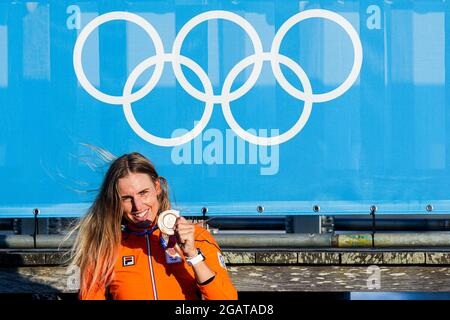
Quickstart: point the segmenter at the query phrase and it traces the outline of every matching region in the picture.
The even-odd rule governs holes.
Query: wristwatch
[[[198,253],[195,257],[191,258],[186,257],[186,261],[189,266],[193,266],[199,263],[200,262],[205,260],[205,258],[203,254],[200,249],[197,249],[197,253]]]

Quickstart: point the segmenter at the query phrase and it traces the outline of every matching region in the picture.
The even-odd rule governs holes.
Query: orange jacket
[[[215,240],[207,230],[196,225],[195,234],[196,247],[201,250],[210,269],[216,273],[215,277],[210,282],[203,285],[197,283],[192,267],[187,264],[183,256],[180,262],[167,263],[166,252],[160,243],[161,233],[159,228],[149,235],[139,235],[122,232],[122,241],[114,271],[114,278],[108,288],[101,288],[84,296],[80,294],[80,299],[94,300],[99,299],[106,299],[108,295],[115,300],[155,300],[159,299],[170,300],[200,299],[215,300],[237,299],[237,292],[230,280],[219,248]]]

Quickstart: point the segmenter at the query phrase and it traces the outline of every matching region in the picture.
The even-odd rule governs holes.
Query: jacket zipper
[[[151,250],[150,241],[148,235],[146,235],[146,239],[148,251],[148,258],[150,270],[151,279],[152,281],[152,285],[153,295],[155,300],[158,300],[155,280],[153,267],[151,255]]]

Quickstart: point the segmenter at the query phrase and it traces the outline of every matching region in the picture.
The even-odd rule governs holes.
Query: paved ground
[[[381,266],[377,269],[373,267],[361,266],[230,266],[229,271],[238,291],[366,291],[429,291],[450,292],[450,267],[409,266]],[[375,279],[377,273],[381,276]]]

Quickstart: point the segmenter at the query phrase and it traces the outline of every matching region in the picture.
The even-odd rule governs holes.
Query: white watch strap
[[[186,263],[187,261],[188,265],[193,266],[200,262],[205,260],[204,256],[203,255],[200,250],[198,250],[198,254],[195,257],[191,258],[186,258]]]

